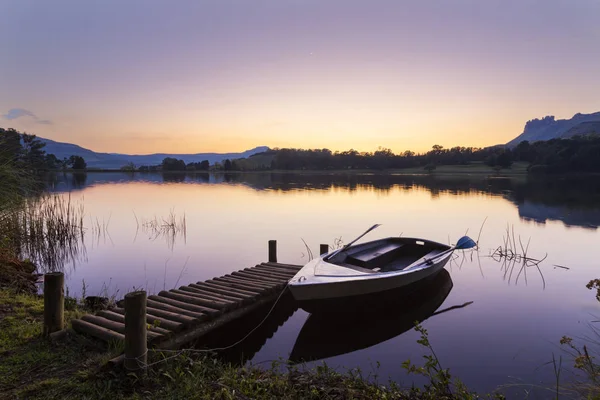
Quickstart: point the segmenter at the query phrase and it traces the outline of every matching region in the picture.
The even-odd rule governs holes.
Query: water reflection
[[[340,190],[352,192],[359,190],[374,190],[384,195],[394,189],[407,191],[425,189],[435,198],[444,193],[455,195],[476,194],[484,194],[502,197],[516,206],[520,217],[524,220],[542,223],[549,221],[562,221],[565,225],[596,229],[600,224],[600,179],[593,177],[570,176],[566,177],[495,177],[471,175],[403,175],[381,174],[329,174],[291,173],[223,173],[219,174],[197,173],[138,173],[134,174],[114,173],[92,173],[80,175],[61,174],[55,175],[48,179],[50,190],[61,191],[79,190],[87,186],[128,182],[219,184],[226,183],[244,185],[256,190],[291,192],[299,190]]]
[[[201,338],[200,343],[202,348],[208,348],[210,349],[228,347],[240,340],[241,342],[235,346],[219,352],[219,356],[227,362],[243,364],[253,358],[256,353],[260,350],[268,339],[272,337],[277,331],[294,313],[297,309],[297,304],[289,292],[281,297],[272,310],[273,303],[268,303],[245,315],[225,325],[219,329]],[[247,336],[252,329],[258,326],[258,328],[242,341],[242,339]]]
[[[299,334],[289,358],[293,362],[307,362],[332,357],[367,348],[402,334],[414,327],[415,320],[421,322],[444,311],[435,312],[441,306],[453,287],[453,282],[447,270],[443,270],[430,281],[409,295],[405,295],[401,289],[396,291],[397,297],[394,303],[385,303],[386,306],[374,311],[369,309],[356,310],[352,314],[338,313],[314,313],[309,316]]]
[[[169,183],[173,183],[184,182],[186,178],[186,174],[176,173],[163,173],[161,174],[163,181],[164,182]]]
[[[507,381],[507,376],[516,376],[524,382],[554,382],[553,371],[537,368],[548,361],[560,337],[586,334],[581,327],[598,303],[581,286],[597,275],[597,231],[588,228],[600,225],[599,179],[553,178],[553,182],[522,177],[502,178],[467,176],[318,175],[298,174],[179,174],[177,183],[166,183],[162,174],[88,173],[83,189],[75,187],[70,175],[59,174],[50,188],[62,197],[85,205],[86,261],[67,273],[66,284],[75,296],[85,279],[88,294],[100,295],[104,283],[111,282],[122,293],[142,286],[151,292],[208,279],[266,260],[268,239],[277,239],[279,261],[303,265],[307,260],[303,238],[316,255],[320,243],[335,244],[335,238],[347,240],[374,223],[384,223],[371,239],[403,233],[446,242],[466,233],[475,238],[484,219],[488,217],[480,240],[480,252],[461,252],[446,266],[454,285],[442,307],[474,301],[472,307],[431,317],[424,323],[435,341],[436,351],[451,370],[475,390],[486,392]],[[415,309],[425,308],[422,314],[401,320],[411,308],[392,307],[382,316],[366,314],[345,330],[339,318],[320,322],[303,311],[294,312],[295,305],[277,312],[246,341],[222,355],[234,361],[261,363],[288,357],[297,342],[294,358],[319,357],[316,347],[335,338],[369,348],[326,359],[332,367],[368,369],[375,361],[381,362],[381,375],[399,382],[413,380],[397,369],[399,361],[420,358],[424,351],[416,342],[417,333],[410,331],[414,317],[427,318],[437,309],[434,293],[430,298],[432,307],[415,303]],[[187,245],[179,236],[175,248],[142,231],[141,220],[166,217],[170,209],[187,219]],[[255,327],[270,310],[263,309],[253,318],[241,321],[204,344],[208,348],[231,345]],[[539,265],[543,278],[535,265],[523,269],[519,260],[513,268],[507,257],[489,258],[498,246],[528,257],[542,260],[547,252],[549,257]],[[314,324],[329,330],[325,337],[303,332],[299,334],[305,322],[307,331]],[[556,264],[572,268],[568,270],[551,268]],[[353,350],[340,344],[337,352]],[[511,226],[509,245],[506,232],[507,225]],[[537,224],[544,221],[564,221],[560,223]],[[566,229],[570,224],[586,229]],[[362,334],[350,337],[359,328]]]
[[[76,172],[71,174],[71,178],[72,186],[77,189],[81,189],[85,186],[87,178],[87,173],[83,172]]]

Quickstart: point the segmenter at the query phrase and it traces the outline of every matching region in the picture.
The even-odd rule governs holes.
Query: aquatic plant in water
[[[15,257],[29,260],[38,266],[40,273],[45,272],[62,270],[67,263],[76,263],[81,256],[85,254],[83,217],[84,213],[83,204],[73,205],[70,196],[66,198],[58,195],[43,195],[25,199],[17,206],[5,210],[0,221],[0,235],[3,239],[5,247],[13,250]]]
[[[137,224],[136,235],[140,230],[148,235],[151,240],[155,240],[160,237],[164,238],[169,249],[173,250],[177,238],[182,238],[185,244],[187,239],[187,225],[185,212],[182,217],[177,217],[177,216],[172,208],[166,217],[155,217],[151,219],[141,218],[140,221],[134,211],[134,216]]]

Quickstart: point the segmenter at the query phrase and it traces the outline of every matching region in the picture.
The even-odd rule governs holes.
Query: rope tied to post
[[[192,353],[213,353],[230,349],[238,345],[244,341],[263,325],[271,315],[277,305],[288,287],[289,281],[288,281],[281,291],[277,298],[264,318],[251,330],[242,338],[232,344],[227,346],[209,349],[189,349],[171,350],[161,349],[155,351],[162,353],[175,353],[173,355],[151,363],[140,361],[139,358],[145,358],[148,351],[147,349],[145,354],[138,357],[129,358],[130,359],[134,359],[146,369],[150,367],[167,361],[177,357],[187,352]],[[125,359],[128,359],[126,356]]]
[[[135,360],[138,366],[138,368],[132,369],[128,367],[128,363],[126,361],[124,364],[126,370],[131,371],[135,371],[141,369],[147,369],[148,365],[144,360],[147,360],[148,350],[147,348],[146,350],[142,355],[135,357],[130,357],[124,356],[124,360]]]

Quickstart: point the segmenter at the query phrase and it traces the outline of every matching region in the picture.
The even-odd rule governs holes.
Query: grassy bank
[[[457,399],[502,398],[498,395],[479,396],[450,376],[449,370],[442,369],[428,338],[427,331],[418,325],[416,329],[422,334],[419,343],[423,346],[424,364],[399,363],[397,367],[425,378],[428,383],[423,388],[401,387],[393,382],[374,383],[372,379],[357,372],[340,373],[324,365],[310,371],[283,363],[270,368],[233,365],[220,361],[215,355],[190,351],[178,353],[149,353],[150,367],[145,375],[137,375],[109,366],[108,361],[122,352],[120,347],[109,348],[95,341],[69,331],[60,339],[54,341],[42,337],[43,297],[22,288],[3,284],[0,287],[0,398],[15,399],[82,399],[138,399],[142,398],[163,399],[188,399],[193,398],[216,399]],[[600,398],[600,367],[594,357],[595,344],[577,345],[573,339],[563,338],[563,344],[574,357],[575,367],[582,373],[582,380],[575,385],[565,386],[562,381],[554,388],[539,388],[551,398]],[[85,312],[73,299],[68,299],[65,317],[68,326],[69,321]],[[600,301],[600,280],[593,280],[587,287],[595,291]],[[10,266],[24,273],[28,267],[23,263]],[[0,259],[0,276],[4,270]],[[559,360],[558,375],[561,369]]]
[[[284,373],[277,365],[264,369],[226,364],[214,357],[203,353],[150,353],[149,364],[155,363],[146,374],[137,376],[108,366],[107,361],[117,355],[120,349],[110,349],[80,335],[70,333],[55,342],[41,337],[43,300],[39,295],[19,293],[12,289],[0,289],[0,398],[15,399],[47,399],[52,398],[71,399],[137,399],[141,398],[180,399],[381,399],[473,399],[478,397],[459,384],[453,384],[447,371],[435,371],[436,364],[433,358],[423,367],[406,364],[405,367],[430,378],[431,384],[426,390],[400,388],[393,383],[384,385],[376,384],[357,373],[339,373],[325,366],[307,372],[290,366]],[[65,312],[67,321],[81,312],[76,309]]]

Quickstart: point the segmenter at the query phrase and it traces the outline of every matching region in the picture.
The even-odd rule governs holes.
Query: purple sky
[[[258,145],[373,150],[382,145],[395,151],[428,149],[433,144],[482,146],[506,142],[521,132],[526,120],[551,114],[561,118],[600,110],[600,2],[593,0],[498,1],[492,0],[399,1],[300,0],[130,1],[47,1],[0,0],[0,127],[13,127],[56,140],[73,142],[97,151],[141,153],[158,152],[238,151]]]

